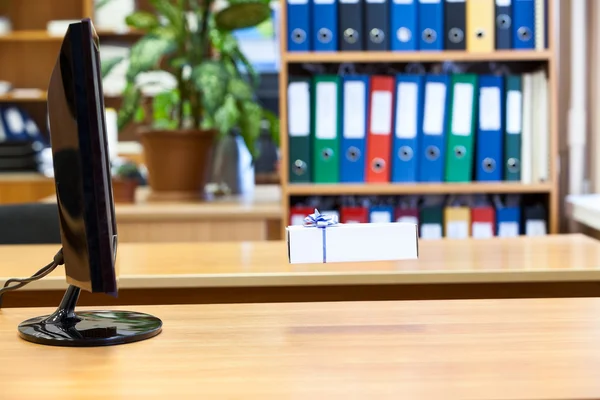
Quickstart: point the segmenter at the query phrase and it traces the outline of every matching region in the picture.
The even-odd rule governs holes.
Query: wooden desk
[[[260,185],[255,188],[254,196],[248,199],[230,196],[216,199],[212,201],[193,203],[155,203],[147,201],[149,191],[145,188],[138,189],[136,204],[116,204],[115,209],[117,218],[119,239],[120,243],[137,243],[196,242],[281,240],[281,221],[282,215],[280,198],[281,194],[279,185]],[[47,202],[56,202],[55,196],[43,200]]]
[[[51,309],[7,309],[0,311],[0,380],[3,400],[24,400],[43,399],[78,400],[96,396],[113,400],[136,398],[153,399],[390,399],[567,399],[600,398],[598,371],[600,367],[600,299],[514,299],[507,300],[432,301],[414,302],[205,305],[134,307],[136,311],[152,313],[164,320],[164,330],[160,335],[147,341],[127,345],[83,349],[48,347],[27,343],[16,336],[16,327],[23,320],[48,313]]]
[[[583,235],[575,234],[542,237],[476,240],[458,240],[420,241],[420,260],[370,263],[338,263],[307,265],[288,264],[285,242],[122,244],[118,250],[118,269],[120,292],[118,299],[103,295],[82,294],[82,304],[156,304],[309,301],[382,300],[483,298],[600,296],[600,242]],[[58,249],[54,246],[0,246],[0,284],[10,277],[29,275],[48,262]],[[63,271],[60,267],[52,275],[5,296],[5,306],[41,306],[58,304],[66,285]]]

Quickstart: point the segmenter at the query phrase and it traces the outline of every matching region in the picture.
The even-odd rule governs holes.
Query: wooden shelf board
[[[9,93],[9,94],[4,95],[0,95],[0,103],[11,102],[15,103],[20,102],[18,103],[33,102],[42,102],[47,100],[47,94],[48,93],[44,92],[39,96],[32,96],[28,97],[22,96],[18,96],[16,97]]]
[[[544,183],[524,185],[520,183],[504,182],[491,182],[489,183],[428,183],[406,184],[315,184],[289,184],[285,186],[284,193],[291,195],[394,195],[417,194],[460,194],[493,193],[503,194],[514,193],[550,193],[553,189],[552,183]]]
[[[463,51],[451,51],[429,52],[425,51],[413,52],[299,52],[287,52],[282,55],[283,62],[293,63],[324,62],[340,63],[351,62],[427,62],[450,61],[462,61],[466,62],[481,61],[546,61],[550,59],[552,54],[549,50],[539,51],[517,50],[511,50],[507,51],[497,51],[489,53],[471,53]]]
[[[24,41],[63,41],[63,35],[53,35],[49,34],[46,30],[16,30],[9,33],[0,36],[0,42],[5,41],[5,42]]]

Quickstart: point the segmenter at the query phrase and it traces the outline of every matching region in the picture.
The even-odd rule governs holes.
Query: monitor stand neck
[[[147,339],[158,335],[162,329],[162,320],[148,314],[125,311],[84,311],[76,313],[75,309],[80,293],[80,288],[70,285],[67,289],[57,309],[51,314],[30,319],[21,323],[18,328],[20,337],[25,340],[40,344],[58,346],[81,347],[103,346],[129,343]]]

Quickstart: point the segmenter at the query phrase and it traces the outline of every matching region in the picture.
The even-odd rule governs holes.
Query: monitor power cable
[[[0,308],[2,308],[2,299],[4,294],[10,291],[13,291],[21,288],[32,282],[43,278],[55,270],[59,266],[64,264],[63,249],[62,251],[62,247],[54,257],[53,261],[44,267],[39,270],[29,278],[12,278],[7,280],[4,284],[3,288],[0,289]]]

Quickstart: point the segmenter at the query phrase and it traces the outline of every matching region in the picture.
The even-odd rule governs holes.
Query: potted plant
[[[254,101],[254,91],[258,81],[256,73],[238,45],[231,31],[256,26],[271,16],[269,0],[231,0],[225,8],[215,11],[212,0],[150,0],[155,12],[137,11],[127,17],[127,25],[145,34],[132,46],[128,59],[127,82],[118,116],[119,129],[134,120],[144,126],[138,132],[143,148],[152,198],[175,200],[198,199],[203,193],[209,159],[215,140],[237,128],[254,160],[257,154],[255,143],[259,136],[262,120],[268,120],[273,137],[278,137],[279,127],[277,118]],[[158,84],[150,76],[158,71],[171,77],[173,85]],[[102,67],[104,76],[122,60],[115,59],[104,62]],[[150,86],[154,92],[149,101],[144,101],[144,90]]]
[[[141,174],[136,164],[131,162],[125,162],[115,168],[112,178],[113,196],[115,203],[135,203],[135,198],[136,190],[139,185],[141,178]]]

